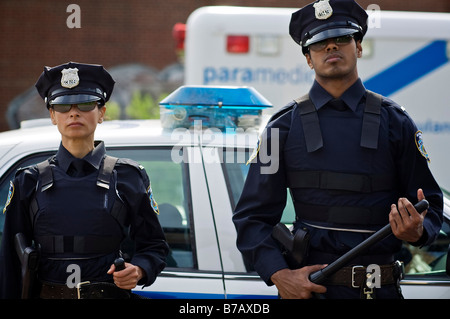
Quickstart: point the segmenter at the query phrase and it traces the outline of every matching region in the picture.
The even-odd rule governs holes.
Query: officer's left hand
[[[417,212],[413,205],[408,199],[404,198],[399,198],[398,205],[392,204],[391,207],[391,211],[389,216],[389,220],[393,233],[398,239],[413,243],[418,241],[422,237],[423,233],[423,221],[428,210],[426,210],[420,214]],[[418,189],[417,193],[417,197],[419,201],[425,199],[422,189]]]
[[[125,269],[115,272],[115,266],[113,263],[107,273],[109,274],[113,274],[114,282],[118,287],[124,289],[129,290],[135,288],[140,279],[144,278],[144,271],[138,266],[129,263],[125,263]]]

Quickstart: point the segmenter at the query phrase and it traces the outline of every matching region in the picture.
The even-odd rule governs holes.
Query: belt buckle
[[[355,276],[356,272],[355,269],[358,268],[365,268],[364,266],[360,265],[355,265],[357,266],[353,266],[352,269],[351,284],[353,288],[360,288],[360,286],[356,286],[355,283]]]
[[[84,281],[86,282],[81,282],[76,285],[77,291],[77,293],[78,299],[82,299],[81,296],[81,292],[80,290],[83,285],[91,284],[90,283],[90,281]]]

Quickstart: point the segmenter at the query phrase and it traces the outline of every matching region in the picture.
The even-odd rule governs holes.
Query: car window
[[[404,262],[405,268],[405,272],[408,276],[419,277],[424,275],[431,276],[437,276],[444,275],[446,266],[447,253],[450,241],[450,227],[449,220],[445,219],[439,235],[436,241],[432,245],[419,248],[404,242],[401,250],[396,258]],[[240,197],[249,168],[245,161],[241,160],[229,161],[231,162],[222,161],[233,210]],[[293,206],[291,197],[288,195],[288,201],[283,214],[281,221],[286,224],[292,224],[295,219],[295,211]],[[248,150],[226,150],[224,154],[224,158],[232,158],[236,159],[243,158],[248,159],[250,154]],[[244,152],[241,154],[229,154],[229,152]],[[250,271],[252,267],[247,267]]]
[[[244,186],[245,180],[247,176],[249,168],[247,162],[251,154],[250,150],[246,149],[238,149],[232,150],[228,149],[224,151],[223,157],[226,160],[222,160],[224,172],[229,192],[231,204],[234,209],[239,199]],[[295,211],[291,197],[288,191],[287,202],[280,222],[287,224],[292,224],[295,220]]]
[[[450,243],[450,224],[448,219],[444,217],[444,222],[437,239],[429,246],[422,247],[422,248],[413,246],[405,243],[404,244],[400,253],[399,259],[403,260],[405,265],[405,273],[411,277],[420,277],[424,275],[439,276],[445,276],[446,264],[448,248]]]
[[[170,248],[170,252],[167,262],[167,267],[188,268],[196,268],[196,263],[193,239],[191,228],[191,205],[187,164],[183,163],[177,163],[172,161],[170,148],[148,148],[136,149],[124,148],[122,149],[108,149],[108,154],[113,156],[132,159],[145,167],[147,173],[150,179],[153,195],[158,205],[159,211],[158,217]]]
[[[150,178],[152,190],[160,211],[158,217],[165,233],[167,241],[170,247],[170,254],[168,258],[168,267],[174,267],[191,268],[196,267],[193,239],[191,228],[191,211],[188,170],[185,163],[176,163],[171,160],[171,148],[149,148],[133,149],[129,148],[124,148],[108,149],[108,154],[113,156],[132,159],[144,166]],[[5,204],[9,188],[9,182],[13,177],[17,168],[23,167],[37,163],[47,158],[53,154],[48,153],[43,154],[37,154],[24,159],[14,165],[0,181],[0,211],[2,211]],[[0,213],[0,230],[3,231],[4,219],[4,215]]]

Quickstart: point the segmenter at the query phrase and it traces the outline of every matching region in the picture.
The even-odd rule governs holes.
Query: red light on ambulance
[[[227,38],[227,52],[232,53],[248,53],[249,51],[249,36],[239,35],[228,35]]]
[[[177,52],[179,50],[184,50],[184,46],[186,30],[186,24],[180,23],[176,23],[173,27],[172,32],[172,36],[175,41],[176,48]]]

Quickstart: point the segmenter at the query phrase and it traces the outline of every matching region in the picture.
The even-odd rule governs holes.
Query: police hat
[[[102,65],[86,64],[70,62],[68,63],[53,67],[44,67],[44,70],[35,85],[40,95],[44,100],[48,108],[54,104],[75,104],[99,101],[100,105],[104,105],[110,98],[115,82]]]
[[[289,33],[296,43],[302,46],[303,52],[307,52],[307,47],[312,44],[330,38],[358,33],[361,41],[367,30],[367,20],[368,16],[365,10],[353,0],[319,0],[304,7],[292,14],[289,29]]]

